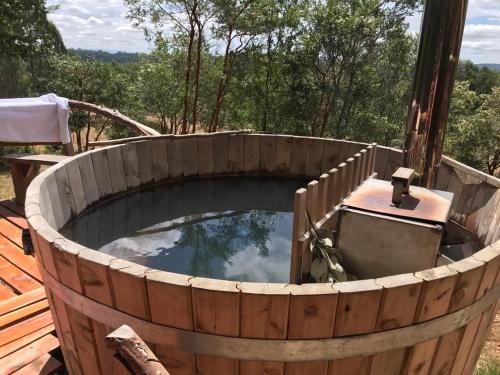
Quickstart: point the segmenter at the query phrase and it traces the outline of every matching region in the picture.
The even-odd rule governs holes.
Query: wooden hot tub
[[[54,320],[68,369],[73,374],[108,374],[121,371],[103,341],[105,336],[122,324],[130,325],[151,347],[172,374],[414,374],[471,374],[497,310],[500,290],[500,191],[500,181],[445,157],[440,168],[436,188],[453,192],[452,219],[476,234],[484,248],[470,257],[451,264],[415,273],[334,284],[281,284],[237,282],[204,278],[153,270],[81,246],[63,237],[58,230],[89,207],[114,196],[157,183],[201,176],[259,174],[316,178],[368,145],[327,139],[243,133],[222,133],[208,135],[155,137],[80,154],[45,171],[34,180],[27,192],[26,213]],[[378,146],[373,166],[380,179],[388,179],[400,164],[401,151]]]

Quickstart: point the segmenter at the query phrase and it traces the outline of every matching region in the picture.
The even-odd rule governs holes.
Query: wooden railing
[[[374,176],[377,145],[374,143],[357,153],[328,172],[323,174],[316,180],[311,181],[307,186],[296,191],[293,210],[294,214],[293,222],[292,245],[290,273],[290,283],[300,283],[309,277],[312,258],[309,248],[311,224],[317,229],[332,229],[335,225],[336,214],[342,201],[367,179]]]

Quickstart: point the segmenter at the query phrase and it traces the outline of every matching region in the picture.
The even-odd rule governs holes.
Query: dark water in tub
[[[255,177],[225,177],[219,178],[186,181],[157,187],[129,194],[99,206],[70,223],[62,230],[65,236],[90,248],[152,268],[197,276],[243,281],[268,282],[288,282],[290,262],[293,200],[295,190],[306,185],[305,180]]]

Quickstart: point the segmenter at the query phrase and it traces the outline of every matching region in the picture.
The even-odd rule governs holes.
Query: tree
[[[65,49],[61,36],[55,25],[48,20],[47,15],[51,9],[46,6],[44,0],[12,0],[0,2],[0,97],[6,97],[24,95],[29,94],[31,77],[35,79],[39,75],[44,75],[47,56],[64,53]]]
[[[470,81],[456,81],[451,105],[444,151],[452,157],[477,169],[482,170],[492,175],[499,175],[500,155],[500,87],[493,87],[491,94],[479,94],[469,89]]]

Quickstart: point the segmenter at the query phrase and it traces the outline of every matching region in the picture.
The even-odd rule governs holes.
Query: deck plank
[[[54,324],[49,324],[51,325],[46,326],[16,340],[0,347],[0,359],[23,348],[31,343],[44,336],[51,333],[55,330]]]
[[[5,207],[19,215],[23,217],[25,217],[25,215],[24,208],[18,204],[13,200],[2,200],[4,201],[0,201],[0,205],[4,206]]]
[[[14,265],[33,278],[42,283],[42,278],[34,257],[25,255],[22,249],[11,243],[4,238],[0,236],[0,256],[1,256]]]
[[[0,204],[0,217],[2,217],[13,224],[22,229],[28,229],[28,225],[26,219],[17,213],[4,206]]]
[[[48,334],[30,344],[22,350],[12,353],[0,360],[0,375],[7,374],[11,374],[15,371],[36,360],[40,357],[59,347],[59,342],[55,336]]]
[[[15,225],[10,222],[6,219],[2,217],[0,217],[0,235],[1,235],[14,244],[20,247],[21,248],[23,248],[22,237],[22,231]]]
[[[63,364],[51,355],[47,353],[27,365],[16,371],[12,374],[19,375],[31,375],[35,374],[40,375],[45,375],[52,374],[59,370],[63,367]]]
[[[60,346],[56,337],[52,335],[55,329],[43,286],[41,276],[34,257],[24,254],[22,247],[22,230],[28,228],[23,209],[14,202],[10,201],[0,201],[0,375],[9,373],[22,374],[49,374],[62,369],[64,365],[49,353]]]
[[[53,323],[52,316],[49,310],[45,312],[40,314],[8,327],[0,331],[0,346],[8,344],[20,338],[30,334]]]
[[[41,285],[40,283],[1,256],[0,257],[0,278],[7,284],[15,290],[20,293],[24,293],[40,287]]]
[[[46,298],[45,291],[43,287],[38,288],[20,295],[15,295],[10,298],[2,300],[0,298],[0,316],[6,314],[15,310],[31,304],[37,302]]]

